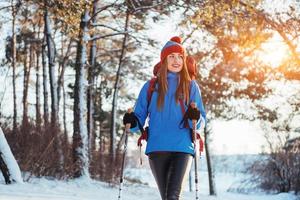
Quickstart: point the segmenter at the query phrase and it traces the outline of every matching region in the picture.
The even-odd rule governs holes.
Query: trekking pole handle
[[[193,131],[195,131],[196,130],[196,126],[197,120],[193,119],[192,121],[193,127]],[[197,106],[195,102],[191,102],[191,104],[190,104],[193,109],[196,108],[197,108]]]
[[[195,102],[191,102],[190,104],[192,108],[197,108],[197,106]]]
[[[128,133],[131,126],[131,125],[132,124],[129,123],[125,124],[125,129],[126,133]],[[133,112],[133,109],[132,108],[128,108],[127,113],[129,114]]]
[[[131,125],[132,124],[128,123],[125,125],[125,129],[127,133],[128,133],[131,126]]]

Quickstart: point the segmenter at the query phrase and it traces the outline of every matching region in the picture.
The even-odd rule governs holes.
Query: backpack
[[[159,61],[154,67],[153,69],[153,73],[154,77],[152,78],[151,79],[149,83],[149,87],[147,91],[147,107],[149,107],[149,104],[151,100],[153,92],[154,92],[157,81],[157,75],[161,65]],[[196,79],[198,70],[195,60],[191,56],[187,56],[186,61],[187,66],[189,74],[191,79],[194,80]],[[144,130],[141,126],[141,124],[139,124],[139,128],[140,128],[142,133],[138,140],[137,144],[140,148],[140,152],[141,150],[142,142],[143,140],[147,141],[148,137],[148,128],[147,126]],[[204,148],[204,143],[199,133],[197,133],[197,139],[199,139],[199,148],[200,156]],[[179,101],[181,108],[183,116],[185,116],[185,110],[184,103],[182,99],[179,99]],[[187,120],[183,119],[184,125],[184,127],[189,128],[190,128],[188,124]]]

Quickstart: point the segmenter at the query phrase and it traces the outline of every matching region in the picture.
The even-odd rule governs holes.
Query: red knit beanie
[[[169,54],[174,53],[179,53],[185,56],[185,50],[183,46],[181,44],[181,38],[177,36],[173,37],[164,45],[164,46],[161,52],[160,58],[161,56],[161,62],[163,62],[163,61]]]

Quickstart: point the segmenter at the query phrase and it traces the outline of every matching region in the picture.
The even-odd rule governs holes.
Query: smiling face
[[[167,56],[167,67],[169,71],[177,73],[181,71],[183,67],[183,61],[184,63],[183,56],[183,55],[179,53],[172,53]]]

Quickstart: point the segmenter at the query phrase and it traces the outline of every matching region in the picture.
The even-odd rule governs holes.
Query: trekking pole
[[[125,133],[125,140],[123,156],[122,161],[121,169],[120,180],[119,191],[118,200],[121,200],[122,189],[124,176],[124,170],[126,154],[127,149],[128,137],[129,131],[131,124],[129,123],[128,122],[125,126],[124,135]],[[130,113],[133,111],[130,109],[129,108],[128,113]]]
[[[197,170],[198,168],[197,157],[197,153],[196,142],[197,138],[196,131],[196,125],[197,121],[196,119],[192,119],[193,130],[192,128],[193,134],[194,151],[195,152],[194,159],[195,181],[195,186],[196,200],[198,200],[199,199],[198,194],[198,174]],[[196,104],[193,102],[192,101],[191,106],[192,108],[196,108]]]

